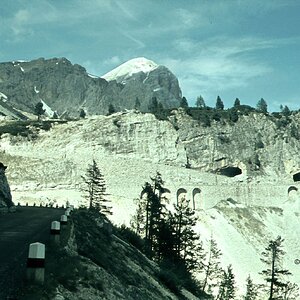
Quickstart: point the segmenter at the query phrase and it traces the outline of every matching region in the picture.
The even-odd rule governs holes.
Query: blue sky
[[[236,97],[240,99],[242,104],[256,106],[257,101],[262,97],[266,100],[271,111],[278,111],[280,104],[287,105],[292,109],[300,109],[300,1],[296,0],[235,0],[151,0],[2,0],[0,12],[0,62],[22,59],[27,60],[38,58],[66,57],[73,63],[81,64],[91,73],[100,76],[122,63],[132,58],[142,56],[168,67],[178,78],[183,94],[188,100],[190,105],[194,105],[197,96],[202,95],[208,105],[213,106],[219,94],[227,107],[231,107]]]

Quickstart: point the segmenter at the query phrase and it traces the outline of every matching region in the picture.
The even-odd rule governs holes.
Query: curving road
[[[16,295],[19,288],[21,288],[26,269],[26,262],[29,244],[35,242],[40,242],[47,243],[49,236],[51,222],[55,220],[59,220],[64,211],[64,209],[35,207],[18,207],[16,213],[11,213],[3,215],[0,215],[0,299],[16,299],[14,295]]]

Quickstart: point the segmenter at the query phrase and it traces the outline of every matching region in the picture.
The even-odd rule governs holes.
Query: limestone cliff
[[[250,272],[252,278],[260,280],[258,274],[262,267],[259,257],[269,239],[282,235],[286,240],[285,249],[288,249],[286,265],[294,274],[293,282],[299,282],[300,276],[294,261],[299,253],[299,244],[298,240],[300,216],[300,164],[299,113],[295,113],[287,118],[281,119],[255,112],[240,116],[235,123],[226,120],[212,121],[210,127],[206,127],[180,109],[174,110],[168,121],[157,120],[154,115],[132,111],[105,116],[97,116],[60,124],[54,122],[49,131],[40,130],[30,135],[23,134],[13,135],[4,132],[8,127],[6,123],[0,123],[1,142],[0,147],[1,161],[10,166],[7,173],[15,201],[30,204],[42,202],[64,204],[68,200],[71,204],[80,205],[84,202],[80,189],[82,182],[81,177],[85,172],[88,165],[94,158],[103,172],[107,185],[107,190],[113,206],[112,219],[117,223],[129,223],[130,216],[135,210],[134,198],[139,197],[143,185],[158,171],[162,174],[166,187],[172,192],[167,196],[172,204],[176,201],[176,193],[179,188],[185,188],[187,198],[191,199],[193,205],[201,219],[196,228],[206,240],[213,234],[224,255],[222,259],[225,268],[231,262],[238,275],[239,287],[243,288],[243,283]]]

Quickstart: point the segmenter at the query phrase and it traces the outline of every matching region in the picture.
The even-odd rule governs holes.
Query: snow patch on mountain
[[[4,93],[0,92],[0,100],[3,100],[1,101],[5,102],[9,99],[8,98]]]
[[[142,72],[144,73],[148,73],[152,71],[158,67],[159,65],[154,62],[143,57],[138,57],[140,58],[135,58],[128,61],[122,64],[116,68],[101,77],[108,81],[116,80],[121,77],[125,79],[131,76],[136,73]]]
[[[36,86],[34,86],[34,90],[37,95],[39,92],[39,90],[37,90]]]
[[[51,107],[46,104],[45,101],[41,100],[41,101],[43,104],[43,109],[45,109],[45,113],[48,117],[52,117],[54,113],[54,112]]]

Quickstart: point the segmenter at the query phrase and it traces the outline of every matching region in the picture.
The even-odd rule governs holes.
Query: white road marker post
[[[31,282],[36,283],[43,284],[44,282],[45,266],[45,245],[41,243],[37,242],[29,245],[29,250],[27,262],[27,280]]]
[[[67,225],[67,223],[68,217],[65,215],[61,215],[60,222],[61,225]]]
[[[60,222],[56,221],[53,221],[51,224],[50,235],[51,233],[51,241],[55,243],[53,244],[58,244],[60,241],[60,231],[61,225],[60,227]]]

